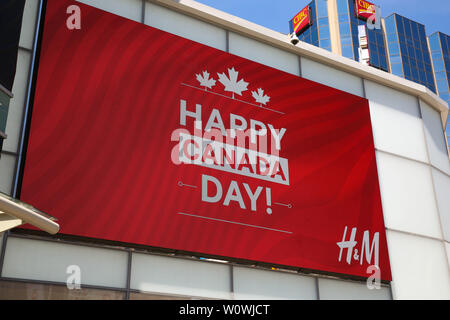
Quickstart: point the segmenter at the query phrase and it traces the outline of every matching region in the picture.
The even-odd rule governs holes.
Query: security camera
[[[294,45],[296,45],[299,41],[299,40],[296,34],[295,33],[291,33],[293,34],[290,34],[289,39],[290,37],[290,42]]]

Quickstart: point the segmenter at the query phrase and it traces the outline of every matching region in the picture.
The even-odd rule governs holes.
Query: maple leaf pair
[[[249,83],[241,79],[238,81],[239,72],[234,69],[234,67],[228,70],[228,76],[224,73],[217,73],[219,82],[224,85],[224,90],[232,93],[232,97],[234,100],[236,94],[242,96],[242,92],[247,91]],[[204,87],[206,92],[208,90],[206,88],[212,89],[212,87],[216,85],[216,80],[210,77],[210,73],[204,70],[202,74],[196,74],[196,78],[200,85]],[[264,94],[264,90],[258,87],[257,91],[252,91],[252,95],[256,102],[260,103],[265,105],[270,99],[270,97]]]

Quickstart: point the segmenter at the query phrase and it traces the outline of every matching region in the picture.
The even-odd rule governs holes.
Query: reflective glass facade
[[[329,26],[328,15],[327,0],[314,0],[308,5],[311,9],[312,18],[313,22],[311,26],[304,31],[299,37],[299,41],[300,40],[325,49],[331,51],[331,42]]]
[[[430,56],[427,43],[427,39],[424,25],[411,20],[397,14],[393,14],[385,19],[387,41],[392,73],[420,84],[424,85],[434,92],[436,92],[432,70]]]
[[[359,53],[358,49],[359,47],[358,26],[367,24],[367,22],[356,17],[354,0],[336,0],[338,17],[340,42],[343,56],[359,61]],[[386,51],[383,31],[381,28],[377,29],[372,29],[366,28],[370,55],[370,65],[383,70],[388,71],[387,62]]]
[[[450,105],[450,38],[449,36],[440,32],[437,32],[429,36],[429,44],[432,60],[436,82],[437,94]],[[448,120],[446,128],[447,138],[450,141],[450,120]]]

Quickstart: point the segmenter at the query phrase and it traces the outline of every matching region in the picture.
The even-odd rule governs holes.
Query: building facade
[[[129,47],[133,47],[136,31],[146,26],[162,38],[178,40],[156,50],[163,59],[170,53],[175,57],[188,39],[194,53],[213,52],[209,57],[222,56],[264,73],[277,75],[268,79],[277,85],[277,79],[301,80],[305,86],[277,101],[291,103],[295,111],[295,94],[306,96],[311,89],[362,101],[370,114],[371,135],[363,142],[373,143],[366,153],[374,155],[374,161],[368,167],[375,171],[380,195],[392,280],[382,282],[379,289],[369,289],[366,278],[225,256],[216,257],[206,254],[120,241],[122,230],[117,231],[117,241],[78,234],[65,234],[71,216],[59,220],[62,232],[54,236],[27,229],[15,229],[2,235],[0,239],[0,299],[329,299],[450,299],[450,204],[447,199],[450,188],[450,161],[442,129],[448,118],[448,105],[423,86],[308,45],[292,45],[287,36],[192,1],[153,0],[83,0],[64,3],[81,6],[81,31],[86,24],[99,21],[104,42],[90,39],[84,43],[91,49],[85,60],[98,59],[99,66],[109,61],[113,73],[124,72],[131,80],[134,75],[125,73],[135,65],[142,65],[141,78],[134,79],[140,85],[149,81],[151,74],[141,52],[145,47],[134,46],[137,51],[127,51],[125,45],[110,51],[101,49],[117,42],[108,40],[119,31],[107,23],[119,21],[130,37]],[[47,135],[48,140],[58,138],[44,130],[36,133],[36,127],[30,127],[30,116],[33,98],[33,76],[37,70],[36,56],[40,49],[38,37],[45,1],[27,0],[19,46],[18,64],[5,131],[7,135],[0,160],[0,191],[16,197],[20,195],[23,163],[33,165],[38,176],[33,190],[47,190],[53,186],[67,191],[48,196],[48,204],[68,201],[77,211],[83,209],[84,203],[71,198],[78,190],[68,182],[70,177],[51,182],[41,175],[48,163],[32,160],[36,145],[26,148],[27,142]],[[165,102],[164,92],[147,90],[125,93],[125,87],[112,85],[105,93],[120,99],[126,108],[146,99],[140,94],[162,97]],[[86,231],[95,224],[106,232],[115,221],[111,218],[117,208],[107,210],[100,205],[82,217]],[[354,125],[347,117],[328,121],[335,110],[314,108],[314,104],[327,103],[320,95],[308,106],[315,118],[336,126],[341,133]],[[56,160],[63,165],[73,165],[80,178],[88,176],[76,162],[81,161],[91,168],[90,161],[106,148],[106,143],[97,149],[77,149],[78,153],[90,151],[81,159],[76,157]],[[127,131],[146,114],[132,115],[122,124],[125,131],[103,127],[122,139],[133,137],[137,148],[140,135]],[[197,90],[196,94],[213,94],[213,82],[203,73],[201,90],[192,89],[192,83],[183,83],[179,92]],[[350,229],[343,240],[341,233],[332,239],[332,264],[339,260],[340,242],[350,237]],[[267,97],[257,89],[266,82],[261,82],[254,88],[258,103],[251,106],[266,110]],[[126,68],[107,54],[125,52],[132,61]],[[79,77],[100,85],[111,77],[88,74],[90,70],[78,69],[91,77]],[[172,193],[154,197],[170,203],[179,201],[178,188]],[[344,161],[343,167],[354,167],[353,177],[367,166],[358,161],[350,164]],[[57,143],[62,151],[76,135],[63,135]],[[41,121],[50,121],[43,128],[59,125],[48,115],[40,113]],[[332,140],[328,131],[324,144],[316,146],[322,152],[331,152],[327,141]],[[105,206],[123,196],[106,194],[103,202]],[[257,238],[242,244],[238,248],[257,248]],[[135,196],[136,209],[152,199]],[[95,131],[96,121],[92,121],[79,136]],[[66,6],[61,17],[54,13],[55,21],[66,24]],[[73,107],[66,131],[79,115]],[[92,120],[112,117],[108,107],[103,116],[92,114]],[[121,222],[125,231],[135,217],[131,215]],[[48,65],[66,58],[53,59],[54,50],[46,57]],[[62,98],[60,90],[56,95],[40,95],[45,100]],[[94,175],[90,184],[97,185],[106,180]],[[345,199],[350,188],[345,184],[339,197]],[[139,172],[130,180],[132,187],[143,174]],[[63,6],[56,0],[47,14],[56,12],[56,5]],[[337,142],[333,154],[338,155],[343,144]],[[178,181],[177,188],[190,187],[186,181]],[[231,100],[231,94],[221,92],[221,99]],[[59,212],[48,212],[57,218],[64,214],[65,209]],[[107,55],[101,60],[95,53],[100,50]],[[314,150],[313,139],[303,145]],[[197,64],[204,57],[192,55]],[[110,153],[127,159],[128,154]],[[33,109],[32,117],[39,116],[38,109]],[[71,92],[76,99],[87,97]],[[49,81],[61,71],[56,68]],[[291,253],[277,250],[272,255]],[[301,258],[304,247],[295,252]],[[223,234],[222,243],[227,243],[227,234]],[[353,147],[350,143],[346,152],[352,153]],[[85,10],[89,12],[85,21],[82,14]],[[282,81],[283,85],[289,88],[290,81]],[[113,180],[106,184],[114,186],[118,180]],[[324,134],[318,125],[316,134]],[[137,161],[141,153],[131,155]],[[163,236],[166,230],[154,230]],[[171,81],[161,76],[161,83]],[[310,123],[302,123],[302,128],[308,128]],[[98,162],[94,169],[102,172]],[[243,230],[232,234],[238,238]],[[95,11],[84,4],[103,10]],[[184,197],[186,204],[194,200]],[[64,89],[71,90],[71,81]],[[322,205],[331,200],[324,197]],[[178,233],[187,232],[180,226]],[[190,118],[196,115],[190,108]],[[91,16],[103,18],[88,20]],[[201,230],[196,236],[203,238]],[[309,161],[314,165],[318,158]],[[242,80],[241,89],[247,85]]]
[[[450,105],[450,37],[442,32],[436,32],[429,36],[428,38],[432,61],[435,80],[436,82],[437,94],[445,101]],[[446,128],[447,140],[450,140],[450,122],[448,122]]]
[[[393,14],[385,19],[386,33],[388,44],[389,59],[392,73],[425,86],[434,92],[436,92],[433,75],[433,70],[430,57],[424,25],[421,24],[396,14]]]

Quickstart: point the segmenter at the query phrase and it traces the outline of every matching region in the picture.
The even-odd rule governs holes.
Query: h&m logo
[[[366,262],[370,265],[379,266],[379,232],[375,232],[373,236],[372,242],[370,244],[370,234],[369,230],[364,231],[363,236],[362,242],[359,252],[357,247],[358,243],[355,239],[356,239],[357,228],[352,228],[350,236],[348,240],[346,240],[348,226],[345,226],[342,241],[336,243],[340,249],[338,261],[341,262],[344,249],[347,249],[347,253],[346,260],[347,264],[351,264],[352,259],[358,261],[362,265],[365,257]],[[374,261],[371,264],[372,256]]]

